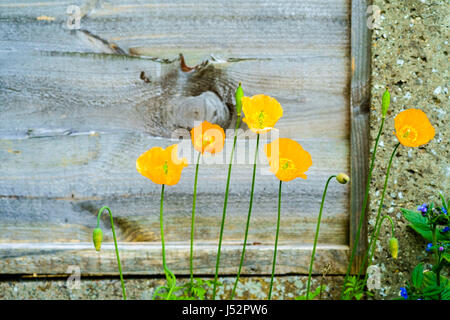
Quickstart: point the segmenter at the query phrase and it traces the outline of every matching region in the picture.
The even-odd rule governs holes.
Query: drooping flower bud
[[[388,88],[387,87],[382,97],[382,116],[384,119],[386,115],[390,104],[390,94],[388,90]]]
[[[95,228],[93,231],[93,241],[96,251],[100,251],[102,242],[102,238],[103,238],[102,234],[102,230],[99,228]]]
[[[397,259],[398,255],[399,245],[398,240],[394,237],[393,236],[390,240],[389,245],[391,254],[394,259]]]
[[[348,183],[350,180],[349,176],[344,173],[339,173],[336,178],[339,183],[344,184]]]
[[[237,116],[239,117],[241,116],[242,104],[242,99],[244,95],[244,94],[243,90],[241,86],[241,82],[239,82],[239,85],[237,89],[236,90],[235,94],[236,106]]]

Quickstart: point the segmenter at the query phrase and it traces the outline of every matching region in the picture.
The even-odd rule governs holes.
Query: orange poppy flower
[[[423,145],[427,143],[434,138],[435,130],[429,121],[425,113],[418,109],[408,109],[401,112],[396,116],[394,120],[395,124],[395,133],[400,143],[405,146],[410,147],[417,147]]]
[[[312,164],[312,160],[310,154],[302,148],[300,144],[293,140],[288,138],[279,138],[270,143],[265,145],[265,152],[267,156],[271,170],[279,180],[286,181],[290,181],[298,177],[305,179],[308,179],[305,173]]]
[[[148,178],[153,182],[157,184],[172,185],[177,184],[180,179],[183,168],[187,166],[187,158],[178,159],[178,145],[174,144],[164,149],[160,147],[154,147],[139,156],[136,162],[136,168],[139,173]]]
[[[191,130],[191,137],[194,148],[199,152],[204,153],[205,151],[213,154],[219,152],[223,149],[224,145],[225,135],[224,131],[219,125],[213,124],[207,121],[203,121],[201,124]]]
[[[259,94],[251,97],[242,97],[242,109],[245,116],[242,120],[246,123],[253,132],[258,133],[264,133],[270,131],[275,125],[277,121],[281,118],[283,114],[283,110],[281,106],[276,99],[269,96],[263,94]]]

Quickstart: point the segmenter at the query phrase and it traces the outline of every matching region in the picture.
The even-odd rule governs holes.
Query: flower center
[[[291,160],[283,158],[280,158],[280,167],[281,169],[286,171],[287,170],[293,170],[295,169],[295,165],[294,164]]]
[[[403,127],[402,128],[400,131],[400,136],[411,141],[413,141],[417,140],[418,135],[417,130],[410,126],[407,125]]]
[[[166,162],[163,164],[163,169],[165,174],[167,175],[168,173],[168,161],[164,161]]]
[[[210,135],[206,135],[202,134],[197,137],[195,141],[195,145],[199,148],[203,150],[205,148],[211,145],[214,145],[215,141],[215,137]]]
[[[215,137],[213,136],[203,136],[202,145],[204,147],[205,147],[214,143],[215,141]]]
[[[265,116],[264,111],[261,111],[258,117],[258,120],[259,128],[263,129],[265,126],[264,127],[264,122]]]

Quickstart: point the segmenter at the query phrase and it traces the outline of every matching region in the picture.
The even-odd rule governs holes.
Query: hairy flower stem
[[[268,300],[270,300],[271,299],[273,283],[276,263],[277,249],[279,234],[280,221],[281,215],[281,197],[282,183],[281,179],[279,183],[278,202],[278,215],[277,220],[276,235],[275,239],[274,252],[272,268],[271,279],[268,296]]]
[[[311,258],[308,278],[306,296],[306,300],[309,300],[310,286],[311,279],[315,253],[316,251],[316,247],[318,239],[321,220],[323,208],[324,203],[328,186],[331,179],[335,178],[336,176],[337,175],[333,175],[328,178],[328,179],[326,183],[322,198],[318,220],[316,228],[316,230],[313,248]]]
[[[99,210],[97,217],[97,228],[99,228],[100,221],[100,217],[104,210],[105,210],[109,213],[111,224],[112,231],[114,242],[116,255],[117,259],[120,278],[122,288],[123,298],[125,300],[127,300],[126,295],[126,291],[125,289],[123,277],[121,265],[118,248],[115,231],[114,226],[113,217],[110,209],[106,205]]]
[[[391,227],[391,235],[393,238],[395,234],[395,230],[394,223],[391,217],[385,214],[379,223],[378,228],[374,230],[374,236],[375,234],[374,242],[374,246],[372,250],[369,258],[369,262],[372,261],[373,256],[375,251],[375,245],[378,239],[380,233],[381,227],[382,224],[385,219],[387,219],[390,221]],[[368,273],[366,271],[365,277],[363,283],[364,286],[366,282],[368,277]],[[369,248],[370,250],[370,245]]]
[[[165,186],[163,183],[161,191],[160,208],[160,233],[162,248],[162,252],[163,266],[165,270],[167,268],[166,264],[165,247],[164,237],[163,220],[163,208],[164,194],[164,190]]]
[[[220,231],[218,248],[216,262],[215,275],[213,287],[213,291],[212,300],[215,300],[217,288],[217,283],[220,261],[221,245],[222,243],[224,226],[225,222],[227,205],[228,201],[228,197],[230,181],[232,165],[234,156],[234,152],[237,140],[237,132],[239,128],[241,120],[241,115],[238,115],[236,122],[234,134],[234,139],[230,157],[230,161],[228,169],[226,188],[224,201],[223,212]]]
[[[345,286],[347,282],[351,269],[356,252],[359,242],[360,234],[365,216],[366,208],[368,199],[368,195],[371,181],[374,164],[375,157],[378,145],[379,139],[381,135],[386,117],[382,117],[380,128],[376,138],[374,148],[371,159],[371,164],[370,164],[368,176],[366,184],[365,194],[361,211],[359,219],[358,227],[354,242],[352,248],[351,256],[349,262],[344,280],[344,284],[343,284],[340,298],[342,299],[344,294]]]
[[[380,217],[381,219],[381,212],[383,205],[385,194],[387,188],[388,180],[393,159],[394,156],[400,144],[401,143],[397,143],[390,157],[386,173],[383,189],[379,205],[373,234],[372,235],[367,249],[358,272],[358,277],[360,276],[365,267],[366,262],[368,267],[371,264],[374,251],[375,251],[375,247],[377,239],[375,236],[379,223],[381,227]],[[369,261],[366,259],[370,253]],[[369,252],[372,250],[372,253]]]
[[[255,179],[256,167],[257,163],[258,155],[259,142],[260,134],[257,134],[256,148],[255,151],[252,181],[250,198],[248,215],[247,217],[245,233],[243,245],[240,261],[240,263],[237,275],[231,296],[231,300],[234,298],[242,267],[245,255],[245,251],[247,242],[248,232],[249,228],[252,209],[254,191]]]
[[[163,212],[164,192],[165,186],[163,183],[161,191],[160,210],[160,230],[161,236],[162,252],[163,266],[167,281],[170,283],[170,288],[166,299],[170,298],[170,297],[172,293],[175,288],[176,281],[175,276],[171,270],[167,267],[166,263],[165,246],[164,238],[163,219]]]
[[[190,255],[190,283],[192,287],[194,281],[193,274],[193,252],[194,236],[195,218],[196,198],[197,192],[197,188],[198,172],[201,153],[199,152],[196,166],[194,183],[193,200],[192,211],[191,224]]]

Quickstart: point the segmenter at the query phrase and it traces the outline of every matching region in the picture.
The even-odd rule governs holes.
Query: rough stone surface
[[[425,0],[395,1],[376,0],[372,2],[381,9],[380,29],[374,30],[372,37],[372,78],[370,129],[373,147],[381,120],[381,97],[387,85],[391,94],[391,105],[377,152],[371,188],[368,217],[369,223],[369,233],[372,233],[389,159],[397,140],[394,134],[394,118],[400,111],[410,108],[419,108],[425,112],[436,131],[435,137],[429,144],[416,148],[400,146],[393,161],[382,212],[391,216],[395,224],[395,234],[399,241],[399,251],[398,260],[393,260],[389,253],[390,226],[386,219],[382,227],[373,262],[381,269],[381,289],[374,291],[376,299],[391,299],[399,296],[400,289],[410,277],[410,272],[420,262],[430,263],[430,254],[425,251],[426,242],[407,226],[407,222],[400,213],[400,208],[415,210],[419,204],[432,202],[439,203],[439,191],[450,197],[449,183],[450,167],[448,163],[449,155],[449,128],[447,123],[449,106],[448,47],[448,34],[450,6],[448,1]]]
[[[60,278],[54,279],[27,278],[0,282],[0,299],[36,299],[41,300],[68,299],[72,300],[85,299],[98,299],[105,300],[122,299],[122,292],[120,280],[115,278],[101,279],[81,279],[77,288],[75,282]],[[273,301],[279,299],[292,300],[298,296],[306,294],[307,277],[301,276],[283,276],[274,278],[272,297]],[[267,298],[270,282],[270,277],[242,277],[236,291],[236,299],[263,300]],[[165,279],[135,278],[125,278],[125,284],[128,299],[147,300],[152,299],[153,293],[157,287],[165,284]],[[333,299],[338,293],[343,281],[342,277],[326,276],[313,279],[311,285],[313,291],[322,283],[328,285],[322,294],[322,299]],[[234,283],[235,277],[218,278],[223,284],[217,292],[217,299],[229,299]],[[177,279],[177,284],[182,285],[190,279]],[[206,298],[210,300],[212,290],[208,289]]]

